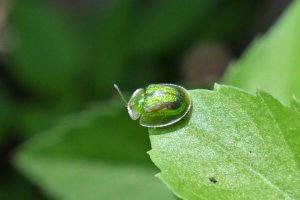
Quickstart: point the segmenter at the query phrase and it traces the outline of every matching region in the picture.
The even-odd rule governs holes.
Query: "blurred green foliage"
[[[130,91],[153,82],[168,82],[189,84],[189,80],[182,75],[182,59],[189,51],[191,47],[208,41],[224,45],[234,54],[238,55],[252,38],[253,27],[262,9],[261,4],[266,1],[226,0],[182,1],[178,0],[148,1],[126,0],[104,1],[52,1],[16,0],[12,3],[8,17],[9,49],[2,57],[0,68],[0,156],[2,161],[0,165],[1,176],[6,177],[0,179],[0,199],[16,199],[20,196],[30,199],[82,199],[82,194],[95,200],[105,196],[105,199],[114,199],[117,192],[131,199],[174,199],[165,186],[153,177],[156,171],[150,163],[146,151],[150,149],[146,129],[141,128],[127,118],[125,109],[110,103],[115,94],[112,83],[117,83],[126,90]],[[15,161],[18,170],[25,174],[25,178],[13,167],[10,161],[15,151],[21,143],[31,137],[34,137],[20,147],[19,154]],[[98,106],[94,106],[82,112],[92,102],[103,102]],[[199,87],[209,87],[209,85],[193,85]],[[61,120],[64,115],[71,116]]]
[[[58,125],[33,139],[25,144],[20,151],[16,160],[16,165],[32,180],[42,187],[49,195],[58,199],[95,199],[99,198],[110,199],[118,199],[121,195],[123,199],[174,199],[171,193],[158,180],[153,177],[155,171],[146,153],[149,148],[148,135],[144,133],[143,128],[139,126],[128,118],[122,110],[120,106],[116,106],[116,101],[110,104],[106,102],[99,105],[93,106],[86,111],[62,119]],[[117,122],[117,125],[112,125],[112,122]]]
[[[224,78],[224,82],[227,84],[234,85],[248,91],[255,92],[258,88],[268,91],[283,102],[287,104],[291,103],[291,98],[294,94],[298,98],[300,98],[300,86],[299,81],[300,67],[300,61],[299,57],[300,53],[300,29],[298,24],[300,24],[300,4],[297,0],[286,12],[271,30],[265,35],[255,40],[251,46],[239,61],[232,63]]]
[[[193,43],[197,43],[203,40],[215,40],[229,44],[234,42],[236,37],[243,37],[243,35],[231,28],[219,25],[223,19],[231,22],[227,24],[236,28],[244,27],[251,20],[251,9],[256,4],[237,1],[230,1],[221,3],[217,1],[193,1],[189,3],[168,0],[162,1],[154,1],[143,7],[141,2],[130,0],[120,0],[111,5],[101,6],[97,9],[92,9],[87,12],[76,14],[48,1],[14,1],[8,20],[10,26],[12,51],[5,58],[5,64],[11,66],[6,74],[12,81],[6,83],[13,94],[10,102],[14,102],[12,106],[17,112],[7,112],[15,117],[16,121],[11,125],[23,138],[51,126],[56,118],[69,112],[82,109],[86,102],[110,99],[113,91],[112,84],[118,82],[124,88],[132,89],[153,82],[183,82],[178,63],[181,59],[179,55],[184,53]],[[4,95],[2,99],[8,99]],[[4,106],[7,110],[10,106]]]
[[[15,113],[14,108],[14,103],[6,90],[2,84],[0,82],[0,87],[1,91],[0,96],[0,114],[1,118],[0,123],[0,145],[2,140],[5,136],[5,133],[6,131],[13,122],[13,113]]]
[[[17,47],[11,56],[11,60],[13,65],[13,72],[17,79],[20,80],[25,87],[30,88],[36,92],[47,95],[55,95],[59,96],[64,95],[68,96],[70,93],[74,93],[73,89],[75,83],[74,78],[77,77],[83,68],[79,40],[70,28],[66,19],[59,13],[55,10],[42,5],[42,2],[30,1],[18,1],[11,14],[10,20],[16,34],[20,41],[19,42]]]

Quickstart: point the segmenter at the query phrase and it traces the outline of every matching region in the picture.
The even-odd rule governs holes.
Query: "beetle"
[[[179,121],[185,117],[191,109],[192,105],[192,101],[190,95],[186,89],[180,86],[173,84],[164,83],[162,84],[151,84],[144,88],[140,88],[135,91],[128,102],[125,99],[118,86],[115,83],[114,86],[122,99],[125,103],[130,117],[134,120],[139,120],[140,125],[147,127],[162,127],[170,125],[175,123]]]

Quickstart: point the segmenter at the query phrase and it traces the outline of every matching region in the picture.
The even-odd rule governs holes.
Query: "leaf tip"
[[[162,173],[158,173],[154,175],[156,177],[160,179],[162,179],[161,174]]]
[[[153,150],[150,150],[146,152],[148,155],[151,155],[151,151]]]
[[[222,87],[222,85],[217,83],[215,83],[213,89],[216,91],[220,90]]]

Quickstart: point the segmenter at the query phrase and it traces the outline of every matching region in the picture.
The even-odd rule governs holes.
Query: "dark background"
[[[83,110],[91,102],[107,101],[117,96],[112,84],[118,83],[122,90],[130,92],[139,87],[144,87],[150,83],[175,83],[190,88],[210,88],[214,82],[218,82],[229,63],[240,56],[244,50],[255,37],[265,32],[280,15],[290,1],[278,0],[192,0],[188,1],[176,0],[47,0],[40,1],[27,0],[0,0],[0,195],[5,194],[3,199],[48,199],[38,186],[29,181],[11,165],[11,159],[16,148],[34,135],[51,127],[58,118],[72,112]]]

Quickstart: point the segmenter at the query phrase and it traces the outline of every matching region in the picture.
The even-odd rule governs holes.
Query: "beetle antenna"
[[[122,100],[125,104],[126,107],[128,105],[128,103],[124,97],[122,93],[117,84],[114,84],[115,89],[116,89],[120,96]]]

